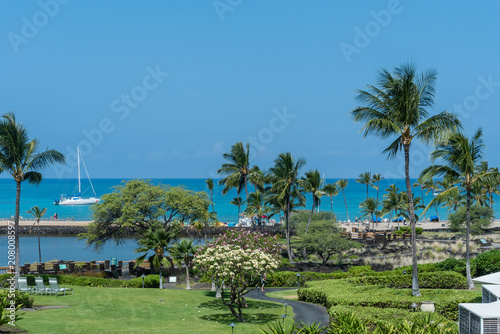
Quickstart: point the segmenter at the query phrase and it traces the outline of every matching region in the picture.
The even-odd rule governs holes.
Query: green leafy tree
[[[359,248],[361,244],[349,240],[343,237],[342,233],[338,229],[332,222],[332,220],[313,220],[310,225],[310,230],[308,234],[301,234],[294,243],[295,246],[302,249],[306,249],[308,253],[316,254],[322,259],[322,263],[325,264],[329,261],[330,257],[335,254],[339,254],[353,248]],[[298,229],[303,231],[305,227],[305,219],[298,227]]]
[[[165,256],[165,252],[168,250],[170,242],[174,239],[175,235],[171,232],[164,231],[164,229],[157,225],[152,227],[146,231],[138,241],[139,248],[135,249],[135,253],[145,253],[136,259],[136,267],[142,264],[145,260],[150,250],[152,250],[154,254],[149,259],[152,271],[155,272],[159,272],[160,278],[160,288],[162,288],[162,266],[166,267],[170,267],[171,264]]]
[[[336,185],[342,190],[344,201],[344,202],[346,210],[347,221],[349,222],[349,218],[347,204],[345,192],[345,190],[348,184],[348,180],[346,179],[341,179],[336,182]]]
[[[443,175],[450,175],[459,180],[457,186],[465,192],[466,196],[466,208],[467,212],[466,216],[466,274],[469,288],[472,289],[474,286],[471,275],[470,266],[470,254],[469,250],[470,228],[471,223],[470,210],[473,190],[475,185],[480,182],[480,178],[489,174],[487,173],[478,173],[477,168],[481,161],[484,148],[482,137],[482,130],[478,129],[474,135],[469,139],[463,133],[457,132],[451,134],[437,145],[436,149],[430,154],[433,162],[438,160],[444,163],[441,165],[432,165],[422,171],[422,175],[426,178]],[[455,187],[444,191],[431,201],[425,210],[427,210],[434,202],[443,200]]]
[[[323,188],[322,190],[325,194],[329,196],[331,200],[331,211],[333,214],[333,197],[338,195],[339,192],[336,184],[326,184]]]
[[[491,218],[493,215],[493,210],[488,207],[483,207],[476,205],[472,205],[469,212],[471,224],[470,227],[470,232],[474,235],[485,233],[485,229],[491,225]],[[459,208],[457,212],[448,215],[448,219],[450,223],[450,229],[455,232],[461,231],[462,232],[466,232],[467,208],[464,206]]]
[[[40,144],[37,138],[30,141],[27,129],[21,124],[17,122],[13,113],[6,113],[0,123],[0,169],[10,174],[13,178],[16,184],[15,216],[14,217],[15,265],[16,287],[20,267],[19,263],[20,257],[19,234],[19,226],[21,186],[24,181],[28,181],[28,183],[37,185],[41,183],[43,177],[40,171],[53,164],[60,163],[66,163],[63,154],[51,148],[39,153]]]
[[[262,226],[262,216],[270,212],[272,210],[264,204],[266,201],[265,195],[259,190],[254,191],[256,192],[250,193],[248,203],[245,212],[254,218],[256,216],[258,226]]]
[[[397,137],[384,151],[392,159],[400,152],[404,152],[406,188],[409,202],[412,253],[412,294],[420,297],[420,291],[418,285],[418,274],[415,226],[416,227],[409,167],[410,163],[410,149],[412,141],[416,139],[426,143],[439,140],[448,131],[454,130],[461,126],[457,116],[445,111],[430,117],[427,108],[432,106],[434,102],[436,71],[430,70],[418,76],[414,65],[410,63],[396,68],[393,74],[383,68],[379,73],[378,87],[370,85],[367,91],[359,90],[357,99],[363,105],[352,110],[352,115],[355,122],[365,122],[362,130],[363,136],[375,135],[383,139]]]
[[[179,228],[182,223],[188,224],[197,220],[205,222],[209,217],[208,207],[210,202],[205,191],[196,192],[180,187],[172,187],[160,184],[156,185],[147,180],[132,180],[126,182],[122,185],[115,187],[113,192],[102,196],[101,201],[92,208],[93,222],[88,225],[87,232],[80,235],[82,239],[86,239],[88,245],[100,249],[106,241],[113,239],[119,244],[124,237],[133,234],[140,236],[152,227],[158,225],[166,231],[174,231]]]
[[[271,185],[270,192],[275,195],[275,199],[279,202],[283,204],[285,220],[285,229],[287,246],[288,258],[293,261],[293,257],[290,246],[290,236],[289,219],[292,208],[292,204],[293,196],[300,192],[299,187],[299,173],[306,163],[304,159],[300,158],[295,160],[290,152],[285,153],[281,153],[274,162],[274,166],[270,168],[270,183]]]
[[[358,183],[366,185],[366,197],[368,200],[369,195],[368,193],[369,187],[372,183],[371,172],[363,172],[365,173],[361,173],[356,181]]]
[[[40,232],[39,223],[42,218],[45,214],[47,210],[46,208],[41,209],[37,206],[35,206],[26,212],[32,214],[35,219],[36,219],[37,227],[38,246],[39,254],[39,263],[41,263],[41,253],[40,236]]]
[[[179,241],[175,242],[170,249],[170,252],[173,258],[179,261],[183,262],[186,268],[186,291],[191,289],[190,285],[189,268],[192,264],[192,260],[194,256],[198,249],[198,246],[195,246],[192,239],[186,239],[184,238]]]
[[[255,186],[255,191],[259,190],[260,192],[264,192],[265,185],[266,181],[266,176],[262,170],[256,165],[254,165],[251,169],[249,175],[248,181]]]
[[[250,148],[250,144],[246,142],[245,147],[242,142],[238,142],[232,146],[229,153],[224,153],[223,157],[226,161],[218,171],[219,174],[225,176],[224,178],[219,181],[219,184],[224,185],[223,194],[226,194],[231,188],[236,188],[238,196],[239,196],[242,190],[245,189],[247,203],[249,194],[248,189],[248,182],[250,171],[250,162],[249,158]]]

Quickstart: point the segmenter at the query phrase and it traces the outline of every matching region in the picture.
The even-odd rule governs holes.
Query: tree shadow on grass
[[[243,310],[243,317],[246,322],[256,324],[265,324],[272,321],[280,320],[280,316],[272,314],[266,313],[246,313]],[[228,326],[231,322],[235,322],[238,320],[230,313],[226,313],[222,314],[218,314],[208,315],[200,317],[200,319],[211,321],[215,321],[219,323],[227,324]]]
[[[259,309],[263,310],[270,309],[283,308],[283,305],[271,302],[267,302],[255,300],[247,300],[248,308],[243,310],[255,310]],[[224,305],[221,299],[215,298],[212,300],[207,302],[201,303],[198,307],[202,308],[206,308],[216,310],[218,309],[223,310],[229,310],[228,306]]]

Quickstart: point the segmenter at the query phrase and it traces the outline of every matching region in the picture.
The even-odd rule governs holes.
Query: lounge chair
[[[30,292],[31,295],[33,293],[33,289],[30,287],[28,287],[27,278],[25,277],[19,277],[18,280],[18,291],[23,292]]]
[[[46,295],[48,292],[48,294],[52,294],[53,293],[51,289],[51,288],[45,286],[44,282],[42,277],[35,277],[35,280],[36,286],[34,289],[35,294],[42,294],[42,293]]]
[[[73,295],[73,289],[71,288],[63,288],[59,287],[57,280],[57,278],[49,278],[49,282],[51,289],[52,292],[56,294],[57,297],[58,295],[58,293],[63,292],[64,296],[66,291],[71,291]]]

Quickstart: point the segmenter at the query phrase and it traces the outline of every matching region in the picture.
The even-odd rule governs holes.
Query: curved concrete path
[[[325,326],[329,326],[329,318],[327,310],[324,306],[319,305],[315,304],[281,299],[272,298],[265,296],[266,292],[273,292],[287,290],[296,290],[292,288],[268,288],[265,292],[261,292],[256,289],[245,295],[245,296],[253,299],[270,301],[277,302],[282,304],[287,303],[287,305],[292,307],[295,314],[294,321],[300,323],[301,321],[307,324],[311,324],[315,322]]]

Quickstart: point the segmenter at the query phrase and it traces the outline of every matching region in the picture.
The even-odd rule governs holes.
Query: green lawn
[[[293,300],[298,300],[297,291],[298,290],[285,290],[281,291],[271,292],[266,293],[267,298],[268,297],[280,299]]]
[[[234,333],[257,333],[258,329],[266,327],[266,322],[280,320],[284,308],[279,304],[253,300],[248,300],[249,309],[243,311],[246,323],[239,323],[232,315],[227,307],[223,305],[221,301],[214,298],[214,292],[202,290],[152,289],[120,288],[96,288],[73,286],[74,295],[58,296],[35,296],[35,305],[71,305],[67,308],[24,312],[23,319],[16,323],[17,327],[32,333],[143,333],[230,333],[229,323],[233,322],[237,325],[234,329]],[[293,316],[289,316],[286,320],[288,324],[292,323]]]

